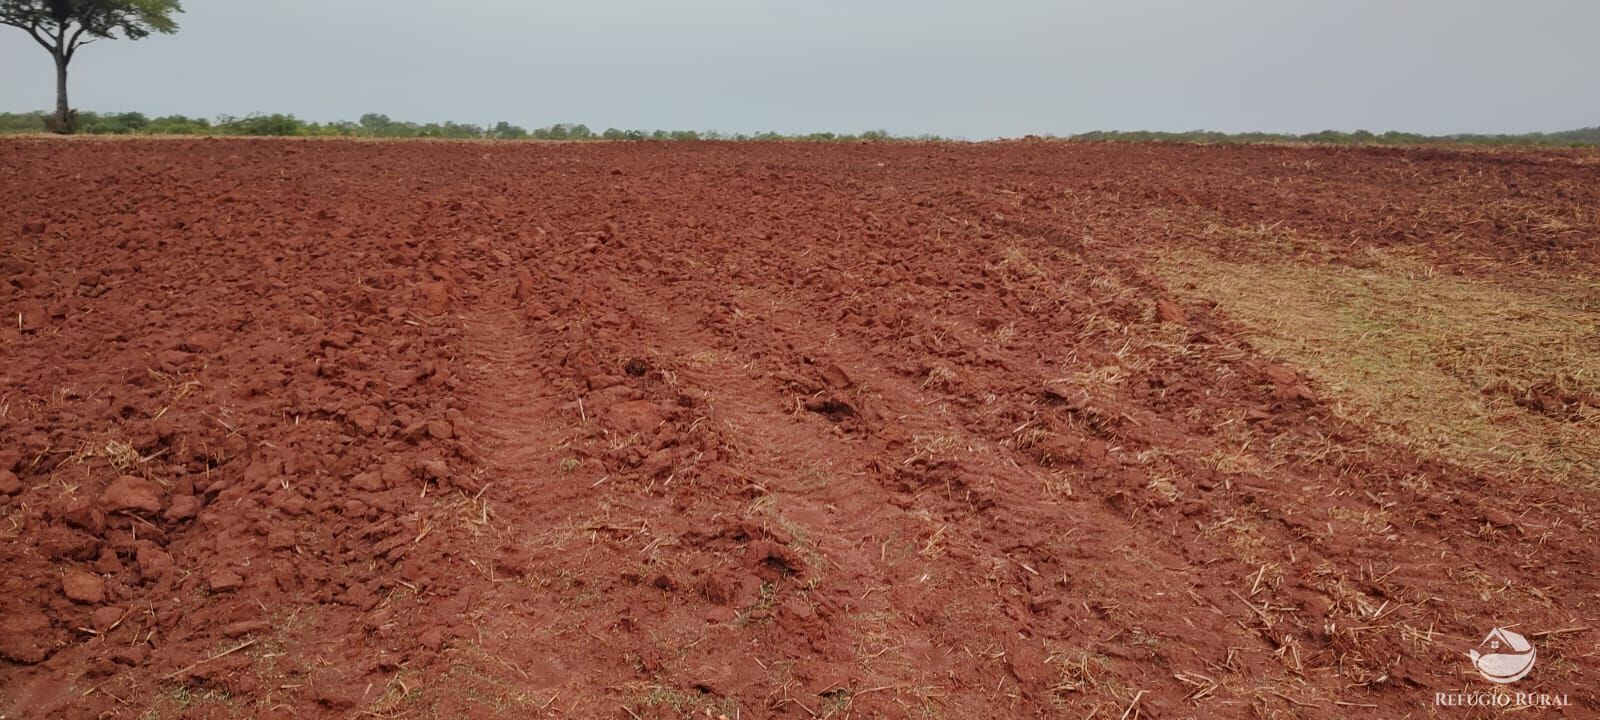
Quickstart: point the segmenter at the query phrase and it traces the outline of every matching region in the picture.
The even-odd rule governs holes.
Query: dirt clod
[[[220,334],[212,332],[198,332],[188,335],[180,346],[181,350],[192,353],[213,353],[219,350],[223,344],[223,340]]]
[[[206,577],[207,586],[214,592],[224,592],[238,589],[243,583],[243,576],[230,569],[220,569],[209,573]]]
[[[232,623],[223,627],[220,632],[226,637],[235,638],[267,631],[271,628],[271,624],[261,620],[250,620]]]
[[[104,579],[96,575],[75,569],[67,572],[62,581],[63,592],[70,599],[76,602],[88,604],[97,604],[104,601],[106,587]]]
[[[1294,370],[1285,366],[1276,364],[1272,364],[1265,367],[1263,371],[1266,376],[1275,383],[1285,386],[1292,386],[1298,382],[1298,373]]]
[[[114,479],[107,487],[101,497],[101,504],[107,512],[134,512],[157,513],[161,510],[159,495],[159,488],[155,483],[140,477],[122,475]]]
[[[192,519],[197,515],[200,505],[199,501],[194,495],[178,495],[172,497],[167,510],[162,517],[169,522],[179,522]]]
[[[98,631],[103,632],[109,630],[123,620],[128,613],[125,609],[114,606],[106,606],[95,609],[91,615],[91,626]]]
[[[1159,300],[1156,305],[1156,313],[1159,320],[1163,322],[1181,325],[1186,325],[1188,321],[1187,315],[1179,305],[1169,300]]]
[[[652,432],[662,423],[664,419],[659,409],[653,402],[645,400],[636,400],[617,404],[607,411],[608,422],[619,431],[626,434],[647,434]]]

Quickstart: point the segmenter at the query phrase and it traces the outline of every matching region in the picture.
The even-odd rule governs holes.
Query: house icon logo
[[[1496,627],[1487,635],[1477,648],[1468,653],[1474,665],[1483,677],[1492,682],[1502,684],[1512,683],[1523,678],[1531,672],[1536,659],[1536,650],[1524,636],[1515,632]]]

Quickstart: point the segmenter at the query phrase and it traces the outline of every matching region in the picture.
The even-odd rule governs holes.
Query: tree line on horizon
[[[151,118],[139,112],[109,113],[75,111],[78,133],[101,135],[203,135],[212,136],[406,138],[530,140],[634,140],[681,141],[704,140],[794,140],[831,141],[942,140],[937,136],[896,137],[881,129],[854,133],[821,132],[801,134],[786,134],[774,132],[744,133],[684,130],[625,130],[614,128],[596,131],[581,123],[562,123],[531,130],[502,120],[492,126],[452,122],[420,123],[393,120],[384,114],[366,113],[357,121],[318,122],[302,120],[290,114],[260,114],[241,117],[221,116],[214,121],[205,118],[174,115]],[[43,111],[24,113],[0,113],[0,135],[45,132],[53,116]]]
[[[385,114],[369,113],[357,120],[323,123],[302,120],[290,114],[259,114],[240,117],[222,116],[214,120],[176,115],[151,118],[139,112],[108,113],[75,111],[79,132],[100,135],[194,135],[198,136],[408,138],[591,141],[795,140],[825,142],[890,141],[939,141],[947,139],[936,135],[897,136],[880,129],[854,133],[728,133],[713,131],[624,130],[611,128],[598,132],[581,123],[565,123],[530,129],[503,121],[491,126],[452,122],[420,123],[393,120]],[[1386,133],[1329,131],[1305,134],[1257,133],[1118,131],[1097,131],[1065,136],[1044,135],[1038,139],[1086,142],[1153,142],[1215,144],[1265,143],[1410,145],[1463,144],[1553,147],[1600,147],[1600,126],[1553,133],[1429,135],[1391,131]],[[54,116],[46,111],[0,114],[0,135],[46,132]]]
[[[1431,135],[1394,131],[1375,133],[1365,130],[1351,132],[1328,130],[1315,133],[1299,134],[1250,132],[1246,133],[1227,133],[1211,131],[1167,132],[1145,131],[1096,131],[1069,136],[1071,140],[1091,142],[1173,142],[1207,144],[1275,143],[1415,145],[1436,144],[1456,144],[1554,147],[1591,147],[1600,145],[1600,126],[1548,133],[1540,132],[1513,134],[1459,134]]]

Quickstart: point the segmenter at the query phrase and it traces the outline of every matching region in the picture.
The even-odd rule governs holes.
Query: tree
[[[118,38],[141,39],[153,33],[171,34],[179,28],[172,15],[183,12],[180,0],[0,0],[0,23],[22,29],[51,54],[55,63],[57,98],[55,114],[50,124],[53,132],[70,133],[76,131],[76,117],[69,105],[67,84],[68,66],[80,48],[97,40]]]
[[[526,139],[529,135],[528,131],[520,126],[514,125],[506,121],[499,121],[495,127],[488,132],[489,136],[496,139]]]

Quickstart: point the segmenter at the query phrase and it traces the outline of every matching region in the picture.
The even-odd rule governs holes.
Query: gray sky
[[[187,0],[179,35],[89,45],[74,62],[73,99],[76,108],[209,116],[281,111],[316,120],[353,119],[368,111],[416,121],[512,122],[530,127],[568,121],[603,127],[786,131],[887,129],[898,134],[934,133],[975,138],[1109,129],[1314,131],[1331,128],[1430,132],[1514,132],[1600,125],[1600,1],[1583,0],[568,0],[558,3],[510,0]],[[50,57],[20,31],[0,26],[0,110],[42,109],[54,105]]]

